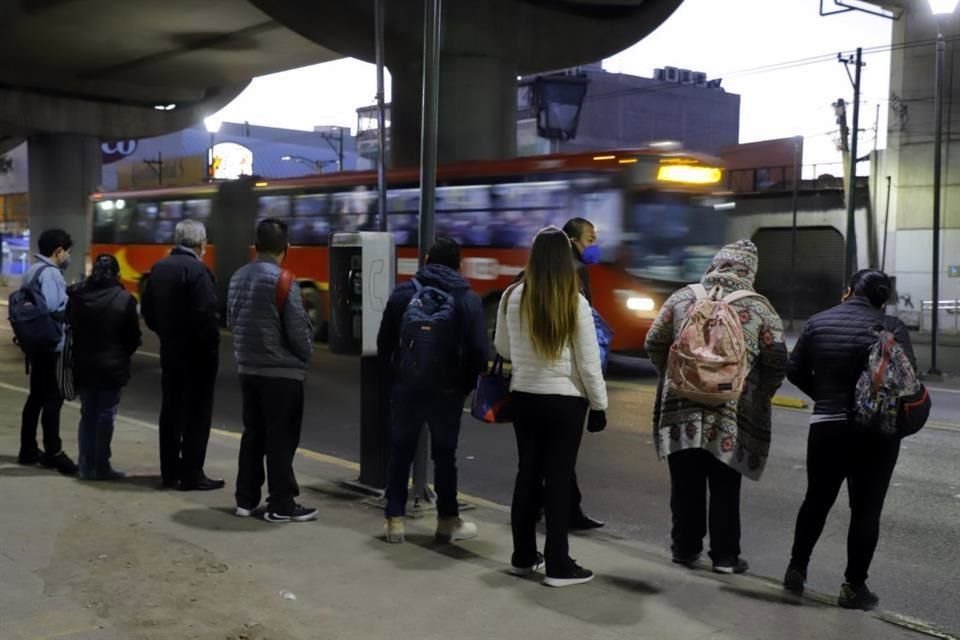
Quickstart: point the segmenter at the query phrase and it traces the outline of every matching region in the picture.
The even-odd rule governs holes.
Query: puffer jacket
[[[130,365],[131,357],[141,343],[141,336],[136,301],[119,282],[97,283],[88,279],[84,284],[71,286],[66,309],[66,315],[73,339],[73,372],[76,386],[115,389],[126,385],[130,377]]]
[[[445,265],[428,264],[419,270],[415,277],[423,287],[434,287],[453,295],[456,308],[456,320],[459,325],[460,345],[450,354],[451,360],[448,370],[457,371],[459,375],[450,381],[450,390],[466,394],[476,386],[477,376],[486,369],[489,346],[485,328],[485,318],[481,300],[469,287],[469,283],[458,273]],[[392,293],[385,308],[377,338],[378,357],[382,372],[392,384],[402,384],[402,380],[398,379],[392,365],[394,354],[399,344],[403,316],[416,291],[412,280],[399,284]]]
[[[282,313],[277,307],[276,295],[281,269],[272,259],[260,258],[242,267],[233,276],[229,284],[227,305],[228,325],[233,335],[234,352],[240,374],[304,380],[308,371],[313,348],[311,323],[304,307],[299,286],[293,282]]]
[[[915,368],[916,364],[908,330],[898,318],[886,317],[884,311],[875,307],[864,297],[852,296],[845,301],[810,318],[791,354],[788,365],[788,379],[815,401],[814,415],[837,415],[849,413],[853,406],[853,398],[857,381],[866,364],[869,350],[876,340],[873,327],[883,324],[892,329],[897,341],[904,349]]]

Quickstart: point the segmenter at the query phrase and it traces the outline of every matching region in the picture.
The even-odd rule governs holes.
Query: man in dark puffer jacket
[[[136,301],[119,282],[119,264],[113,255],[103,254],[95,260],[91,276],[81,284],[70,287],[66,315],[73,339],[73,376],[81,402],[81,418],[79,426],[79,478],[87,480],[114,480],[125,476],[110,466],[110,445],[114,428],[114,420],[122,389],[129,381],[131,356],[140,345],[141,337]]]
[[[279,523],[310,521],[316,518],[316,510],[299,505],[294,501],[299,492],[292,464],[300,439],[304,402],[304,381],[310,365],[313,331],[304,307],[299,286],[291,278],[285,297],[278,295],[278,287],[283,290],[281,265],[289,248],[287,224],[277,219],[264,219],[257,227],[256,260],[238,270],[230,280],[227,305],[228,325],[233,333],[234,347],[242,389],[244,431],[241,442],[236,494],[238,516],[249,517],[259,504],[264,477],[264,456],[267,462],[268,508],[264,517],[267,521]]]
[[[854,389],[867,361],[869,350],[876,340],[874,328],[882,324],[892,331],[916,369],[916,363],[908,331],[899,319],[885,317],[884,307],[892,291],[890,279],[881,271],[866,269],[854,274],[840,304],[809,318],[790,358],[787,378],[816,402],[810,426],[807,455],[808,489],[797,519],[792,555],[783,586],[793,592],[803,592],[810,557],[843,482],[847,480],[851,514],[848,536],[848,562],[838,602],[841,607],[868,610],[878,606],[878,597],[866,586],[867,574],[879,537],[880,518],[885,497],[899,453],[899,441],[882,439],[858,432],[848,419],[854,403]]]

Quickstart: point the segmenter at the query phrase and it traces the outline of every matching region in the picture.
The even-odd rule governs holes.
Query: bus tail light
[[[649,312],[655,309],[656,305],[654,300],[645,296],[631,296],[626,299],[626,305],[629,310],[636,311]]]

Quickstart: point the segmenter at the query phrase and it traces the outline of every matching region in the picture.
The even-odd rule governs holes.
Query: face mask
[[[581,257],[584,264],[591,265],[599,263],[601,255],[601,249],[599,245],[592,245],[585,248],[581,253]]]
[[[64,271],[69,268],[71,261],[70,255],[68,254],[59,262],[59,268]]]

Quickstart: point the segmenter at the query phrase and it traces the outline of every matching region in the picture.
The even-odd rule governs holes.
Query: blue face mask
[[[581,259],[584,264],[591,265],[599,263],[601,256],[601,249],[599,245],[592,245],[585,248],[581,253]]]

